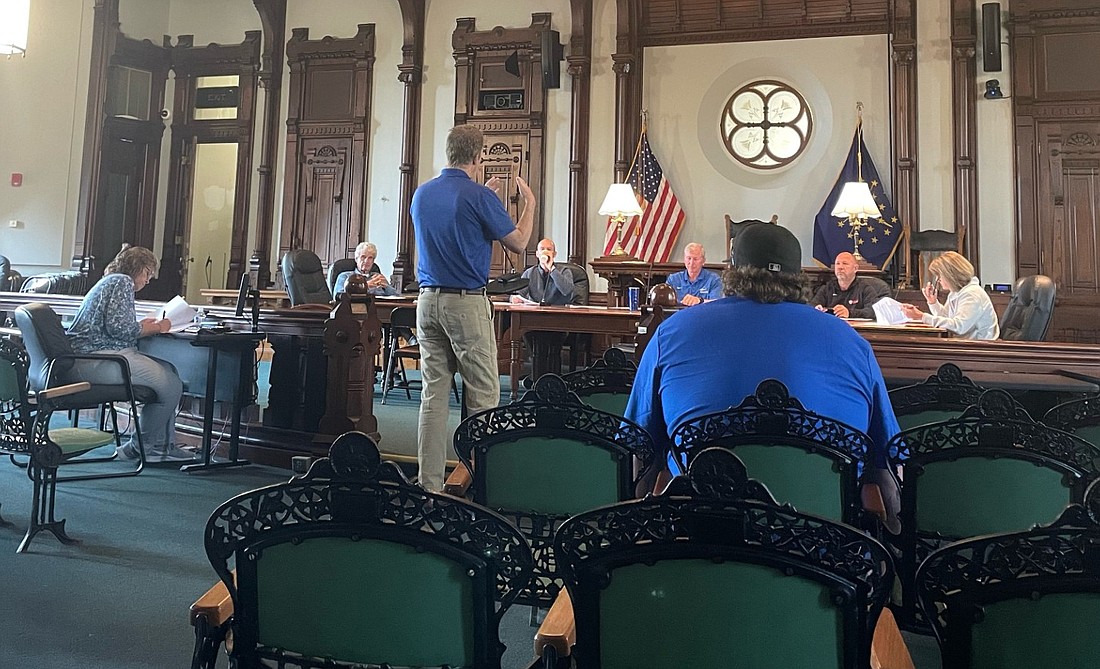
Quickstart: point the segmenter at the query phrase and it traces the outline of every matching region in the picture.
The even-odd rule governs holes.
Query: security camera
[[[166,109],[162,109],[160,112],[160,117],[165,120],[169,119],[169,118],[171,114],[170,110]]]

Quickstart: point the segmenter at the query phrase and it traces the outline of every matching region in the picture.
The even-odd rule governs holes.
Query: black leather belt
[[[420,286],[420,292],[435,292],[445,294],[474,295],[485,296],[485,288],[481,287],[473,289],[469,289],[435,286]]]

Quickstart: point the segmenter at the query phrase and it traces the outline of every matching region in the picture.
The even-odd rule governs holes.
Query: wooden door
[[[519,219],[521,204],[518,195],[515,177],[520,176],[526,180],[530,179],[529,153],[528,148],[530,138],[525,132],[515,134],[495,134],[485,137],[485,145],[482,150],[482,184],[494,177],[500,179],[502,186],[497,192],[510,216],[515,220]],[[491,265],[497,272],[506,273],[523,271],[526,263],[524,258],[519,254],[506,251],[502,244],[496,244],[493,249]]]
[[[1098,265],[1100,220],[1100,121],[1065,123],[1040,123],[1041,151],[1037,209],[1039,224],[1039,273],[1053,277],[1063,294],[1100,294],[1100,269]]]

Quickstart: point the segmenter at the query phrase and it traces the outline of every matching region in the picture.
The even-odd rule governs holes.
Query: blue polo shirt
[[[659,447],[670,448],[670,434],[684,422],[740,404],[765,378],[780,380],[805,408],[840,421],[866,433],[876,445],[871,459],[879,469],[889,461],[885,446],[899,429],[878,363],[868,342],[845,322],[808,305],[792,303],[764,304],[737,297],[728,297],[674,313],[658,327],[642,356],[624,416],[648,430]]]
[[[686,270],[670,275],[665,282],[676,290],[678,302],[683,300],[686,295],[693,295],[705,300],[714,300],[722,297],[722,282],[719,274],[703,268],[695,281],[691,281]]]
[[[417,251],[417,278],[421,286],[435,286],[465,289],[477,289],[485,286],[488,279],[493,241],[503,238],[515,230],[515,226],[497,195],[488,188],[471,180],[464,171],[456,168],[444,168],[439,176],[419,186],[413,196],[411,208]]]

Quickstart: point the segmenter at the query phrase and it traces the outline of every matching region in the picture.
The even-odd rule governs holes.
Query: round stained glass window
[[[774,80],[763,80],[747,84],[733,94],[724,106],[720,124],[724,144],[728,152],[742,164],[759,169],[773,169],[787,165],[800,155],[807,145],[812,129],[811,112],[803,96],[788,85]]]

